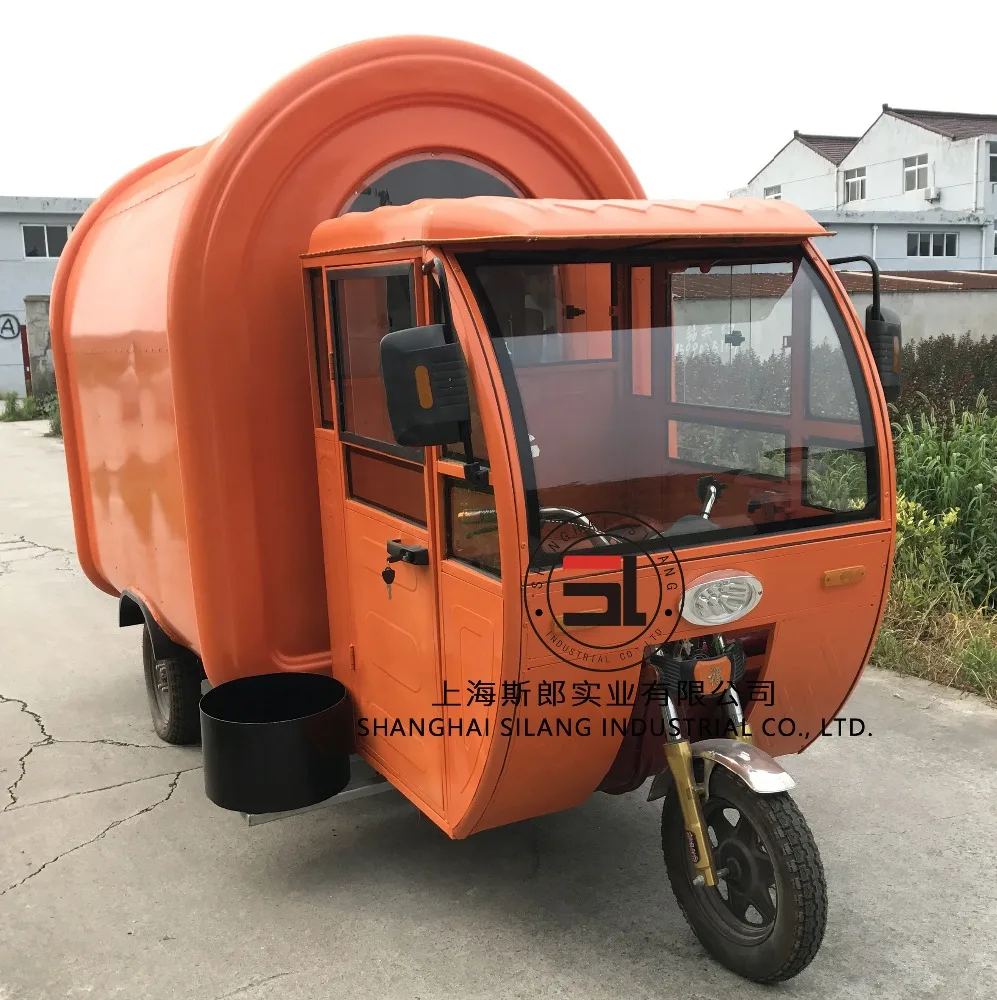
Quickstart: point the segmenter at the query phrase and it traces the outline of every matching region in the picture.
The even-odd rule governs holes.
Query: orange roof
[[[586,238],[647,240],[652,238],[729,237],[776,237],[796,240],[825,234],[824,228],[798,207],[782,200],[734,199],[710,202],[614,200],[521,199],[491,196],[462,199],[423,199],[404,206],[385,206],[366,213],[353,213],[321,223],[312,233],[307,253],[316,254],[352,249],[409,245],[507,241],[574,240]]]

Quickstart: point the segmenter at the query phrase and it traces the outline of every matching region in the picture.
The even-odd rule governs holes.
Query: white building
[[[801,206],[837,235],[823,242],[822,249],[828,256],[871,255],[886,270],[997,270],[997,236],[993,225],[997,209],[997,115],[960,114],[891,108],[885,104],[880,115],[860,138],[797,133],[743,188],[731,193],[736,196],[783,198]]]
[[[0,392],[15,390],[22,394],[25,390],[24,365],[19,327],[26,322],[25,297],[49,295],[57,261],[73,227],[92,199],[0,196]]]

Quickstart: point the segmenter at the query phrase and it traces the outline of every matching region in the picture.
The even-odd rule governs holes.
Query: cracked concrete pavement
[[[43,424],[0,424],[0,790],[0,934],[0,1000],[63,998],[404,998],[696,998],[781,996],[799,998],[990,998],[997,995],[997,886],[997,712],[977,699],[869,670],[846,711],[865,720],[871,736],[826,738],[803,756],[784,761],[800,782],[796,796],[821,845],[830,891],[829,926],[823,949],[810,969],[776,991],[740,981],[708,959],[677,912],[659,857],[658,808],[638,796],[597,796],[578,809],[451,843],[394,792],[255,828],[206,802],[197,751],[158,744],[148,717],[136,629],[116,629],[115,602],[89,585],[76,564],[61,444],[43,436]]]

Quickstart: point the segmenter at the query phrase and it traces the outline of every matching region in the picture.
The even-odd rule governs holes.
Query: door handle
[[[394,539],[387,542],[388,563],[401,562],[413,565],[429,565],[429,553],[427,547],[419,544],[403,544],[400,539]]]

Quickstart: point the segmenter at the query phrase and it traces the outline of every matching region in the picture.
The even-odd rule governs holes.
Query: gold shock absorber
[[[707,838],[700,800],[695,781],[691,745],[687,739],[670,740],[665,743],[666,760],[672,775],[682,814],[690,855],[696,870],[706,886],[715,886],[717,881],[710,843]]]
[[[697,874],[694,878],[694,884],[714,888],[717,883],[717,873],[703,815],[702,806],[695,778],[692,751],[690,741],[682,736],[681,724],[671,697],[666,695],[663,710],[667,724],[664,747],[665,755],[681,810],[689,855]],[[740,716],[740,703],[735,701],[735,710]],[[722,647],[722,637],[718,637]]]

